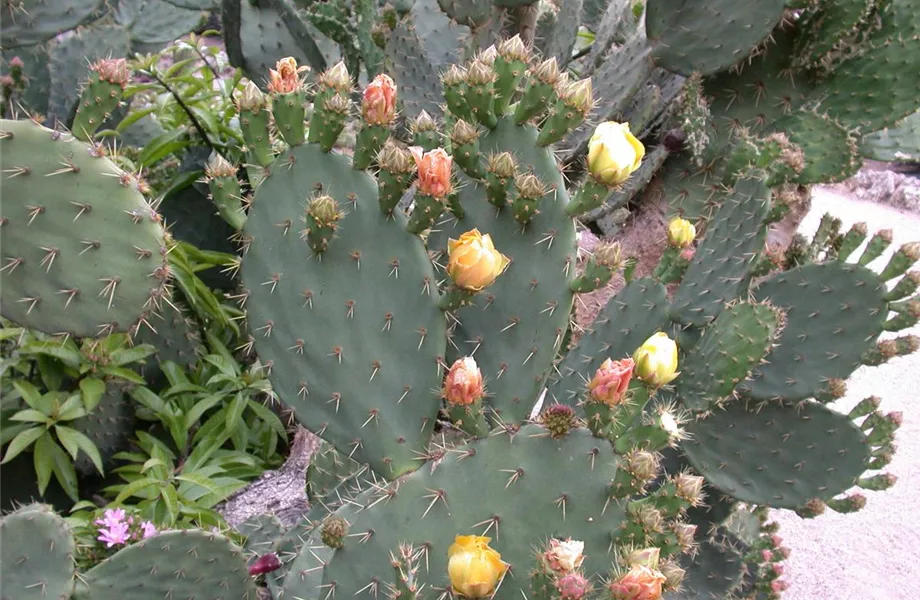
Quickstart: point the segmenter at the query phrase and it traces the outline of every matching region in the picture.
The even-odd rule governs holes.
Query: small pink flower
[[[620,403],[632,377],[635,364],[632,358],[615,361],[607,358],[598,369],[587,387],[594,399],[610,406],[614,406]]]
[[[771,551],[769,550],[762,550],[761,555],[763,562],[772,562],[773,555]]]
[[[145,539],[152,537],[157,534],[157,530],[155,526],[151,521],[145,521],[141,523],[142,536],[144,540]]]
[[[103,525],[106,527],[111,528],[115,526],[123,524],[125,520],[126,514],[123,509],[108,509],[104,511],[103,519],[98,519],[94,522],[98,525]]]
[[[121,523],[115,523],[106,528],[100,528],[97,540],[105,543],[107,548],[111,548],[115,545],[119,545],[126,544],[130,537],[129,526],[123,522]]]
[[[771,536],[771,541],[773,545],[773,546],[777,547],[781,546],[783,541],[781,537],[775,534]]]
[[[771,590],[774,592],[779,593],[788,589],[788,585],[785,581],[779,580],[774,580],[771,584]]]
[[[780,576],[783,574],[784,570],[784,566],[781,564],[772,564],[772,568],[773,572],[776,576]]]

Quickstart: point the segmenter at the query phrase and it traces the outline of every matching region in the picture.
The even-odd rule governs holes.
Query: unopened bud
[[[346,95],[351,89],[352,82],[344,61],[341,61],[321,74],[318,79],[320,86],[326,88],[333,89]]]
[[[664,586],[664,590],[673,592],[679,589],[687,572],[674,561],[663,561],[660,566],[660,571],[665,578]]]
[[[602,243],[599,247],[594,250],[594,255],[595,259],[598,263],[609,267],[614,271],[619,270],[623,263],[622,256],[621,245],[616,241],[611,243]]]
[[[591,588],[590,582],[582,575],[578,573],[569,573],[556,580],[556,586],[560,600],[581,600],[586,597]]]
[[[770,583],[771,590],[776,593],[780,593],[788,589],[788,585],[785,581],[776,579]]]
[[[649,532],[656,532],[661,531],[664,523],[664,518],[661,511],[651,506],[643,505],[637,512],[635,516],[640,526],[645,530]]]
[[[649,482],[653,480],[657,477],[660,466],[660,460],[655,454],[642,450],[635,450],[626,456],[628,472],[639,481],[645,482]]]
[[[798,515],[804,518],[813,518],[824,514],[827,505],[821,500],[816,498],[806,502],[804,506],[796,511]]]
[[[253,81],[248,81],[237,98],[237,104],[240,111],[244,111],[259,112],[265,105],[265,99],[264,95],[257,85]]]
[[[853,225],[851,229],[860,235],[865,236],[868,232],[868,227],[866,222],[858,222]]]
[[[362,108],[362,114],[365,121],[370,125],[390,125],[395,118],[397,91],[395,82],[387,74],[378,74],[366,88],[363,95]]]
[[[553,404],[546,408],[541,415],[541,422],[545,428],[549,431],[552,438],[557,439],[561,438],[568,434],[576,424],[576,418],[574,410],[569,406],[562,404]]]
[[[348,533],[349,526],[346,520],[340,517],[331,516],[324,521],[322,527],[321,538],[324,544],[329,547],[335,549],[341,549],[344,545],[344,540]]]
[[[877,347],[879,354],[886,359],[890,359],[898,355],[898,346],[896,340],[884,340],[878,342]]]
[[[336,200],[330,196],[326,195],[320,195],[312,199],[309,204],[308,211],[310,215],[315,219],[320,226],[328,226],[338,221],[341,217]]]
[[[916,318],[920,318],[920,300],[916,299],[913,299],[906,302],[907,313],[911,316]]]
[[[91,65],[90,69],[98,74],[102,80],[124,87],[128,82],[130,75],[126,59],[122,58],[114,59],[109,58],[100,60]]]
[[[534,69],[533,73],[536,79],[545,84],[554,86],[560,80],[560,72],[555,58],[553,57],[544,61]]]
[[[843,398],[846,394],[847,388],[845,380],[837,378],[834,378],[827,381],[826,388],[829,395],[834,399],[838,399]]]
[[[638,549],[630,553],[626,560],[627,565],[631,567],[636,566],[645,566],[654,569],[658,568],[660,557],[660,549],[656,547],[648,547],[650,548]]]
[[[532,173],[519,174],[515,178],[515,184],[521,197],[529,199],[540,199],[546,192],[546,188],[542,182]]]
[[[911,242],[905,244],[901,246],[900,251],[910,260],[915,262],[920,260],[920,242]]]
[[[459,119],[455,124],[451,136],[451,140],[455,146],[460,146],[472,143],[478,140],[480,134],[478,130],[475,126],[468,123],[462,119]]]
[[[689,553],[693,548],[695,544],[695,536],[698,526],[687,523],[676,523],[672,525],[672,530],[683,553]]]
[[[410,152],[406,149],[402,147],[392,138],[388,138],[378,154],[377,161],[381,169],[393,173],[407,173],[413,171],[416,167],[415,162]]]
[[[891,242],[893,238],[893,231],[890,229],[879,230],[876,234],[877,236],[887,243]]]
[[[688,502],[693,506],[698,505],[702,500],[702,493],[703,479],[702,477],[690,475],[686,473],[681,473],[673,478],[673,482],[676,488],[676,493],[678,497]]]
[[[476,86],[487,85],[495,80],[496,75],[492,67],[480,60],[474,60],[467,71],[466,76],[467,83],[472,86]]]
[[[410,126],[412,132],[415,133],[434,131],[437,129],[437,123],[426,111],[422,110],[419,114],[413,121]]]
[[[772,551],[768,550],[762,550],[761,552],[761,556],[762,562],[767,563],[772,562],[773,558],[773,554]]]
[[[335,114],[345,115],[349,112],[350,104],[349,98],[345,95],[338,93],[326,99],[323,106],[327,110]]]
[[[451,367],[445,379],[442,389],[442,396],[451,405],[467,406],[479,401],[484,396],[483,378],[480,370],[475,360],[471,357],[465,357],[456,360]]]
[[[516,35],[501,42],[498,47],[498,54],[508,62],[517,61],[528,63],[529,55],[527,48],[519,34]]]
[[[19,56],[14,56],[9,63],[9,67],[12,69],[21,69],[25,66],[22,60]]]
[[[466,70],[461,66],[453,63],[448,70],[441,75],[441,80],[444,85],[449,87],[461,85],[466,79]]]
[[[781,576],[784,572],[784,566],[779,563],[775,563],[771,565],[771,569],[773,573],[774,576]]]
[[[494,44],[481,51],[476,55],[475,60],[478,60],[489,66],[493,66],[494,62],[498,55],[498,51]]]
[[[221,155],[214,153],[210,158],[205,168],[205,174],[208,179],[211,179],[223,177],[232,177],[236,175],[237,169]]]
[[[590,111],[593,105],[593,89],[590,77],[581,80],[569,85],[563,94],[563,100],[566,104],[582,113],[586,113]]]

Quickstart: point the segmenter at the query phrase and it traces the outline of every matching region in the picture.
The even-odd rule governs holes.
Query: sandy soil
[[[855,514],[841,515],[830,512],[816,519],[804,520],[789,511],[778,511],[774,516],[782,525],[780,534],[792,552],[784,570],[790,586],[783,600],[915,600],[920,594],[920,566],[915,553],[920,546],[920,439],[920,412],[916,400],[920,369],[919,353],[893,360],[881,367],[860,369],[848,382],[848,395],[837,404],[845,412],[865,396],[876,395],[883,399],[882,410],[904,412],[904,423],[897,435],[898,451],[888,470],[899,478],[897,484],[886,492],[864,492],[868,499],[867,507]],[[894,241],[889,252],[870,266],[883,266],[892,252],[903,243],[920,240],[920,215],[860,200],[826,188],[817,188],[811,211],[799,229],[808,235],[814,231],[822,214],[829,211],[843,220],[844,229],[859,221],[867,221],[870,231],[886,228],[893,229]],[[920,326],[901,333],[920,334]]]

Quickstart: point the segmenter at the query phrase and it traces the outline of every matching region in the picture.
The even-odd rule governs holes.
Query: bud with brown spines
[[[587,78],[566,85],[558,95],[558,99],[541,127],[537,140],[538,145],[544,147],[559,141],[569,132],[581,125],[593,107],[593,93],[591,79]],[[557,81],[557,89],[561,85]]]
[[[904,274],[920,257],[920,242],[912,242],[903,245],[893,254],[889,262],[880,275],[879,275],[883,281],[889,281]]]
[[[847,388],[845,380],[838,378],[833,378],[826,381],[823,388],[817,391],[815,395],[815,399],[823,403],[833,402],[845,396]]]
[[[853,225],[843,237],[838,246],[837,251],[837,258],[842,261],[846,261],[858,247],[862,244],[866,237],[868,232],[868,225],[864,222],[858,222]]]
[[[875,366],[883,364],[896,357],[915,353],[920,345],[920,338],[913,335],[904,335],[896,338],[881,340],[877,343],[876,348],[866,353],[862,358],[862,364],[870,366]]]
[[[826,509],[826,504],[820,499],[815,498],[806,502],[806,504],[795,511],[798,516],[804,519],[814,518],[823,515]]]
[[[827,507],[841,514],[847,514],[859,511],[866,506],[866,497],[862,494],[857,492],[848,495],[841,499],[831,499],[827,501]]]
[[[577,293],[587,293],[605,286],[620,269],[623,265],[623,260],[621,254],[621,248],[618,242],[605,242],[600,245],[586,263],[580,276],[575,278],[570,285],[570,289]]]
[[[677,561],[668,559],[660,562],[659,569],[665,579],[663,590],[667,592],[676,592],[681,589],[681,585],[686,574],[686,571],[680,567]]]
[[[876,259],[884,253],[890,245],[893,238],[893,234],[891,229],[880,230],[871,238],[859,259],[858,264],[865,266]]]
[[[501,209],[508,203],[508,196],[516,171],[516,161],[510,152],[490,153],[487,158],[486,169],[486,192],[487,200],[495,207]]]
[[[540,417],[540,422],[550,433],[552,439],[560,439],[569,433],[573,428],[577,426],[577,419],[574,411],[570,406],[556,403],[544,409]]]
[[[538,206],[541,199],[547,193],[547,189],[544,183],[534,174],[530,172],[519,174],[515,177],[515,185],[517,189],[517,193],[512,203],[512,210],[515,220],[520,224],[525,225],[539,213]]]
[[[296,146],[304,143],[304,137],[305,106],[306,100],[304,79],[301,73],[309,71],[309,67],[299,66],[293,57],[287,57],[277,61],[275,69],[270,70],[268,89],[272,99],[272,112],[278,133],[289,146]]]
[[[857,485],[864,489],[874,491],[884,491],[891,488],[896,483],[898,478],[894,475],[890,473],[884,473],[873,476],[861,478],[858,480]]]
[[[377,157],[379,172],[377,177],[379,206],[382,212],[387,215],[392,214],[406,190],[409,186],[416,169],[415,161],[409,151],[398,144],[393,138],[389,138],[384,144]]]
[[[217,208],[219,214],[234,230],[239,231],[243,228],[247,218],[243,205],[242,191],[237,176],[237,169],[219,154],[213,153],[205,168],[205,178],[208,184],[211,198]]]
[[[920,297],[916,296],[909,299],[889,304],[889,309],[896,314],[883,324],[883,328],[887,331],[897,331],[911,327],[917,324],[920,319]]]
[[[338,227],[337,223],[342,217],[337,201],[329,195],[319,195],[309,200],[305,216],[306,228],[303,234],[314,253],[321,254],[327,250],[330,242],[333,238]]]
[[[847,415],[849,419],[854,420],[869,415],[878,409],[881,403],[881,399],[876,396],[870,396],[859,402]]]
[[[867,470],[880,470],[888,466],[893,459],[896,451],[896,446],[893,442],[889,442],[872,450],[870,459],[867,465]]]
[[[340,549],[344,547],[344,540],[348,534],[349,526],[348,522],[343,518],[334,516],[330,516],[323,521],[321,534],[321,538],[324,544],[329,547],[335,549]]]
[[[493,44],[488,47],[481,50],[474,55],[474,61],[478,61],[490,67],[493,67],[496,59],[499,55],[496,46]]]
[[[91,65],[89,79],[81,95],[72,128],[73,135],[78,139],[88,142],[92,140],[96,131],[118,106],[123,96],[125,87],[130,79],[131,72],[125,58],[110,58],[97,61]]]
[[[480,132],[476,126],[459,119],[454,125],[451,133],[452,155],[458,166],[469,176],[474,179],[484,179],[485,173],[482,164],[479,142]]]
[[[265,96],[255,83],[248,80],[236,98],[236,102],[239,114],[240,128],[250,160],[254,163],[265,168],[271,165],[275,158],[272,142],[271,131],[271,114],[267,107],[267,100]]]
[[[319,144],[324,152],[329,152],[334,146],[345,125],[351,103],[346,93],[341,93],[331,88],[331,93],[322,92],[318,93],[314,101],[314,110],[310,123],[309,142]]]
[[[581,574],[577,572],[572,572],[559,577],[556,581],[556,588],[559,594],[560,600],[581,600],[587,597],[591,591],[592,587],[590,581]]]
[[[469,121],[473,121],[474,119],[466,98],[468,92],[467,77],[467,72],[465,68],[457,64],[453,64],[446,71],[441,74],[441,80],[444,91],[444,96],[448,111],[456,118]],[[420,145],[416,140],[416,145]]]
[[[532,70],[532,75],[522,97],[515,110],[514,119],[516,123],[522,124],[544,113],[550,105],[556,101],[557,95],[555,87],[562,76],[555,58],[549,58]]]
[[[494,87],[496,93],[495,108],[497,114],[502,115],[506,113],[516,90],[526,71],[529,60],[529,52],[519,34],[500,43],[497,51],[498,55],[493,64],[497,77]]]
[[[670,527],[675,536],[677,543],[680,548],[682,553],[688,554],[692,553],[696,545],[695,538],[698,526],[683,522],[673,522]]]
[[[886,301],[891,302],[903,299],[914,294],[920,286],[920,271],[910,271],[904,275],[884,297]]]
[[[426,111],[422,110],[416,118],[410,123],[410,130],[413,136],[413,145],[420,147],[426,152],[431,151],[441,146],[441,141],[438,132],[438,123]]]
[[[494,104],[495,97],[494,86],[497,76],[493,66],[475,58],[467,70],[465,79],[467,84],[466,97],[467,104],[475,120],[491,130],[497,125],[497,117]]]

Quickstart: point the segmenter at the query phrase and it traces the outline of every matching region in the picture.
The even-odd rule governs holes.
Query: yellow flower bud
[[[692,244],[696,236],[696,228],[691,222],[682,218],[673,218],[668,225],[667,237],[670,245],[681,249],[686,248]]]
[[[636,364],[635,372],[640,379],[651,386],[660,387],[672,381],[677,377],[678,357],[678,351],[677,344],[668,337],[666,333],[658,332],[652,336],[634,353],[633,358]]]
[[[495,280],[510,264],[510,260],[495,249],[489,234],[481,235],[477,228],[462,235],[459,240],[449,239],[448,244],[449,261],[447,268],[448,273],[457,287],[467,290],[477,292],[492,284]]]
[[[448,573],[454,593],[460,594],[471,599],[483,598],[491,595],[508,568],[508,564],[503,562],[500,554],[489,546],[490,538],[475,536],[456,536],[455,541],[448,550]]]
[[[640,165],[645,153],[645,149],[642,143],[630,133],[628,123],[620,123],[609,121],[600,124],[591,138],[588,147],[588,169],[592,176],[599,181],[608,185],[617,185],[623,183]]]

